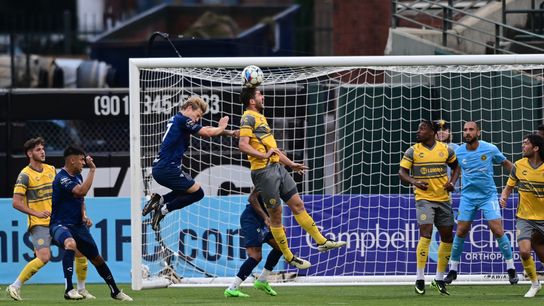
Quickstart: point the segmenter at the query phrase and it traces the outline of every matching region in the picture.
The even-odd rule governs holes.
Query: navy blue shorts
[[[240,218],[241,229],[241,233],[244,238],[245,243],[244,247],[261,247],[265,243],[274,238],[265,223],[263,219],[255,213],[251,205],[247,205]]]
[[[157,183],[174,191],[180,191],[184,192],[196,183],[191,176],[185,172],[181,170],[181,166],[179,165],[164,163],[158,163],[153,165],[152,172],[153,177]]]
[[[64,248],[64,241],[69,238],[73,238],[76,242],[77,248],[83,255],[89,259],[93,259],[100,255],[96,244],[88,229],[85,225],[67,225],[58,224],[50,226],[50,232],[53,239],[58,246]]]

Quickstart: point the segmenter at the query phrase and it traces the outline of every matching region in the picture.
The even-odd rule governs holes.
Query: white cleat
[[[112,295],[112,298],[117,300],[124,301],[133,301],[133,299],[129,296],[123,292],[121,290],[116,296]]]
[[[328,240],[326,242],[320,245],[318,245],[318,251],[321,252],[325,252],[334,249],[342,247],[346,245],[346,242],[342,241],[338,241]]]
[[[10,285],[6,288],[6,292],[10,298],[11,297],[14,300],[21,301],[23,300],[21,296],[20,295],[20,289],[13,286],[14,285]]]
[[[540,283],[539,283],[537,287],[531,286],[531,287],[524,296],[524,297],[528,298],[532,298],[540,291],[542,287]]]
[[[83,296],[84,299],[96,299],[96,297],[89,292],[89,291],[85,289],[80,289],[82,290],[78,290],[78,293],[82,296]]]
[[[79,292],[75,289],[71,289],[71,290],[67,292],[64,294],[64,298],[67,300],[79,300],[84,299],[84,297],[78,293]]]

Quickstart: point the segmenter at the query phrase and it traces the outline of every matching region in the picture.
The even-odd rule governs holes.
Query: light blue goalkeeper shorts
[[[474,219],[478,210],[481,210],[485,220],[494,220],[502,218],[499,204],[498,200],[496,196],[495,196],[487,200],[480,200],[476,201],[467,199],[462,197],[461,198],[459,206],[457,220],[460,221],[467,221],[472,222]]]

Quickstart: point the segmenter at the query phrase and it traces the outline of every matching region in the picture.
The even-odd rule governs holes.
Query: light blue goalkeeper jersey
[[[497,197],[497,189],[494,180],[493,164],[501,164],[506,158],[499,150],[496,146],[487,142],[480,140],[478,148],[475,151],[467,150],[466,144],[462,144],[456,151],[457,158],[462,171],[461,176],[461,197],[467,200],[485,200],[493,197]]]

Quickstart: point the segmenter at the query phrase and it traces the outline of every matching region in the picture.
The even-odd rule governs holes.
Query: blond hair
[[[188,98],[181,106],[181,110],[184,110],[190,107],[194,110],[200,109],[201,110],[203,114],[207,112],[208,108],[208,104],[199,96],[194,95]]]

